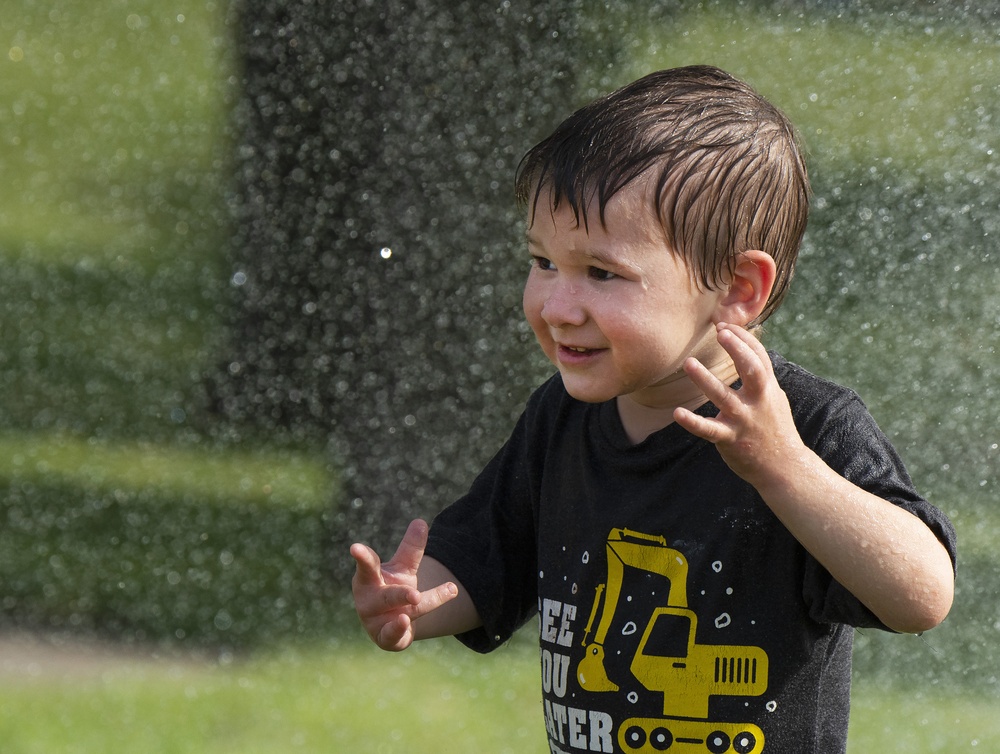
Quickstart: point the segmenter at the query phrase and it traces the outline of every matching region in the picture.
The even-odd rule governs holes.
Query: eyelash
[[[616,278],[617,275],[603,268],[591,266],[587,270],[588,277],[599,282],[607,282]],[[537,266],[539,270],[548,271],[556,269],[552,264],[551,260],[543,257],[533,257],[532,260],[533,265]]]

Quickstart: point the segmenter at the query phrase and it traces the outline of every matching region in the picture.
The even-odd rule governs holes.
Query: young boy
[[[693,67],[654,73],[579,110],[527,154],[519,169],[517,191],[528,212],[527,244],[533,263],[524,291],[524,311],[543,350],[559,371],[534,393],[508,441],[463,497],[438,515],[429,534],[425,523],[413,521],[392,561],[383,564],[369,547],[353,545],[355,606],[369,635],[382,649],[401,650],[418,638],[453,634],[476,651],[492,651],[533,615],[539,616],[545,726],[552,752],[708,752],[828,754],[846,749],[853,626],[917,633],[934,627],[947,615],[953,598],[955,541],[951,523],[915,491],[902,463],[857,396],[766,351],[754,334],[785,295],[806,223],[809,179],[787,118],[746,85],[716,68]]]

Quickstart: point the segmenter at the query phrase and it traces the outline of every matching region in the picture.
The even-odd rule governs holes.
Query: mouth
[[[557,357],[559,362],[566,364],[580,364],[593,358],[598,354],[604,351],[605,349],[559,344],[557,347]]]

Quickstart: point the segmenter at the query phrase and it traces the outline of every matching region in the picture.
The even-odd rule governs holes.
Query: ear
[[[740,254],[726,289],[720,300],[717,312],[718,321],[745,326],[755,320],[763,311],[770,296],[776,277],[776,266],[772,256],[760,250],[749,250]]]

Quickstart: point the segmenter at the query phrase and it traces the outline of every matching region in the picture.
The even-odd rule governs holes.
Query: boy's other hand
[[[353,544],[349,551],[356,561],[356,572],[351,583],[355,605],[363,626],[374,643],[386,651],[400,651],[410,646],[415,638],[413,621],[434,610],[455,597],[459,591],[454,583],[446,582],[425,591],[419,591],[417,575],[427,542],[429,528],[426,522],[418,519],[411,522],[396,552],[390,560],[383,564],[375,551],[363,544]]]
[[[717,335],[720,344],[732,358],[742,382],[740,389],[734,389],[722,382],[697,360],[690,357],[684,364],[685,373],[720,411],[716,417],[703,417],[683,408],[675,409],[674,418],[686,430],[715,444],[726,463],[741,477],[759,489],[761,483],[779,478],[784,464],[789,458],[805,449],[794,423],[787,397],[777,381],[767,351],[756,337],[741,326],[719,323]]]
[[[868,607],[891,630],[916,634],[938,625],[949,612],[954,595],[954,570],[949,554],[927,524],[901,506],[863,490],[829,467],[819,456],[805,446],[796,430],[785,392],[780,388],[764,346],[743,328],[728,324],[719,324],[718,341],[730,355],[744,384],[737,391],[722,383],[694,358],[685,361],[685,372],[720,410],[715,418],[700,417],[684,409],[675,409],[674,419],[687,430],[714,443],[729,467],[754,487],[785,527],[838,581]]]

